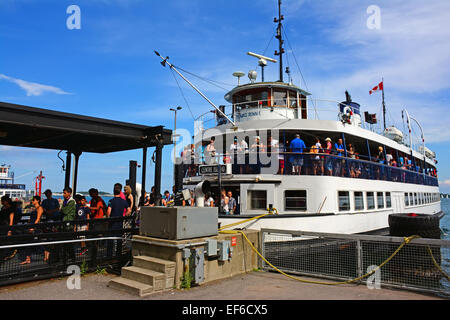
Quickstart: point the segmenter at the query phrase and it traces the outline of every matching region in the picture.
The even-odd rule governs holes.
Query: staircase
[[[144,297],[152,293],[161,291],[173,288],[175,284],[175,262],[147,256],[133,256],[133,266],[125,267],[122,268],[121,276],[113,279],[108,284],[109,287],[128,292],[139,296]]]

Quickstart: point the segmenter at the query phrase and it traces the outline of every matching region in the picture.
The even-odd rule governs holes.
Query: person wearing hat
[[[46,197],[47,198],[43,200],[41,205],[44,210],[44,214],[48,222],[49,221],[55,221],[60,220],[61,215],[59,202],[56,198],[52,198],[52,190],[48,189],[43,192]]]
[[[326,143],[326,147],[324,151],[324,153],[328,155],[325,159],[325,169],[327,170],[327,174],[330,176],[334,175],[333,174],[333,163],[331,155],[333,147],[331,138],[328,137],[325,139]]]

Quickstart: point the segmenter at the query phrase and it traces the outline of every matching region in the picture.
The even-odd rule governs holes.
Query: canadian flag
[[[370,89],[369,94],[371,94],[377,91],[383,90],[383,82],[380,82],[378,85],[371,90]]]

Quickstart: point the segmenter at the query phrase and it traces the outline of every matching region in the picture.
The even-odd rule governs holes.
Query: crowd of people
[[[85,196],[78,194],[72,196],[72,189],[69,187],[63,189],[63,199],[59,200],[53,197],[53,192],[49,189],[45,190],[44,194],[46,198],[42,200],[40,196],[33,196],[31,203],[31,209],[28,221],[22,221],[22,213],[21,204],[13,202],[7,194],[1,198],[0,223],[0,236],[11,236],[13,232],[11,227],[20,224],[25,223],[31,225],[37,225],[42,222],[74,222],[71,230],[64,230],[66,231],[81,232],[89,230],[89,220],[96,219],[111,218],[131,216],[136,217],[137,207],[134,202],[131,188],[125,185],[123,192],[121,183],[115,183],[113,190],[113,197],[107,203],[100,197],[98,189],[92,188],[89,191],[90,201],[88,202]],[[110,223],[107,227],[103,224],[93,224],[92,228],[101,231],[108,227],[111,230],[118,230],[129,227],[129,221],[118,221]],[[23,265],[31,263],[31,255],[32,249],[26,248],[19,253],[20,264]],[[43,231],[39,228],[29,228],[26,233],[38,234]],[[85,242],[81,242],[81,246],[80,255],[84,255],[88,250]],[[48,249],[44,247],[44,261],[48,261],[50,253]],[[10,259],[18,252],[15,250],[2,259]],[[108,255],[112,250],[112,246],[108,244]]]
[[[273,174],[303,175],[323,175],[346,176],[357,178],[362,175],[361,169],[364,165],[358,165],[356,161],[349,161],[350,166],[348,168],[345,159],[364,160],[420,173],[424,173],[429,176],[437,177],[436,168],[429,166],[425,168],[419,165],[419,161],[394,150],[388,151],[382,146],[378,147],[377,152],[366,152],[370,155],[359,155],[352,143],[345,143],[341,137],[334,142],[328,137],[324,140],[316,136],[311,146],[307,147],[304,140],[300,139],[300,134],[296,134],[290,142],[285,139],[284,143],[269,136],[266,146],[259,136],[255,136],[252,144],[247,143],[245,139],[240,140],[235,136],[233,142],[223,154],[219,155],[215,143],[216,138],[212,137],[200,155],[196,153],[194,144],[187,145],[181,153],[184,177],[197,176],[199,164],[213,165],[221,163],[226,164],[232,164],[232,174],[258,174],[262,172],[261,168],[269,168],[276,156],[278,160],[277,166]],[[339,157],[343,158],[340,162]]]
[[[222,189],[219,197],[214,196],[213,193],[209,192],[204,195],[204,207],[218,207],[221,214],[239,214],[239,206],[236,200],[233,196],[233,190],[228,190]],[[177,197],[176,187],[174,186],[171,194],[168,189],[164,191],[163,195],[158,195],[161,200],[160,205],[168,207],[173,206],[192,207],[196,206],[196,198],[193,190],[190,190],[190,199],[186,200],[182,197]],[[152,187],[150,194],[146,194],[143,202],[143,206],[157,206],[155,187]]]

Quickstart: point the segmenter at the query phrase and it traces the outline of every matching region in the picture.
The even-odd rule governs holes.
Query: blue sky
[[[269,43],[276,26],[273,22],[277,8],[277,0],[240,1],[170,0],[164,2],[137,0],[0,0],[0,101],[149,125],[162,125],[173,129],[173,114],[167,109],[179,105],[183,107],[177,118],[177,127],[193,131],[193,117],[210,110],[210,106],[178,78],[190,106],[185,102],[169,69],[163,69],[153,51],[157,50],[176,65],[207,78],[221,82],[224,88],[231,89],[236,82],[231,74],[238,70],[246,72],[257,67],[256,60],[246,55],[247,50],[272,56],[277,44],[274,39]],[[284,0],[285,29],[288,36],[286,48],[294,83],[309,90],[316,99],[343,100],[345,90],[349,90],[354,100],[360,102],[363,110],[380,113],[380,95],[369,96],[368,91],[384,77],[388,120],[401,128],[401,109],[406,108],[424,127],[427,146],[438,154],[441,191],[450,192],[450,133],[449,129],[450,75],[450,2],[446,0],[419,1],[311,0]],[[44,187],[62,190],[64,177],[56,151],[0,146],[0,162],[11,164],[20,178],[16,180],[32,188],[32,179],[41,169],[46,177]],[[115,182],[122,182],[127,178],[129,160],[141,161],[141,151],[130,151],[106,155],[84,154],[80,160],[79,191],[93,187],[109,192]],[[216,104],[225,104],[223,97],[226,91],[189,76]],[[77,4],[81,10],[81,30],[69,30],[66,25],[68,5]],[[374,3],[381,8],[381,29],[367,28],[367,8]],[[170,189],[172,182],[172,163],[165,160],[163,168],[163,189]],[[266,69],[266,80],[277,80],[277,68],[270,64]],[[291,51],[292,47],[306,82],[302,81]],[[172,148],[166,147],[163,158],[170,161]],[[152,182],[154,167],[151,163],[147,180]],[[319,114],[329,106],[318,104]]]

